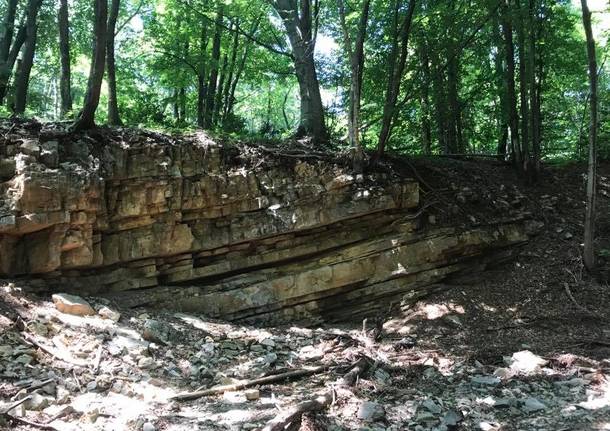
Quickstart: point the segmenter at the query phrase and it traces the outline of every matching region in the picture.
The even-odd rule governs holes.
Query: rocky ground
[[[147,309],[131,309],[90,296],[82,303],[69,298],[32,295],[25,280],[0,281],[0,428],[21,430],[259,430],[302,402],[322,397],[306,406],[319,408],[285,429],[324,430],[610,430],[610,290],[604,281],[608,246],[610,170],[606,164],[601,169],[598,251],[602,254],[602,270],[596,282],[583,272],[579,256],[583,216],[582,166],[546,169],[540,186],[515,185],[513,173],[507,166],[470,161],[419,161],[406,169],[420,175],[433,223],[484,223],[485,210],[501,211],[504,200],[510,208],[532,213],[537,234],[515,259],[486,273],[454,278],[450,289],[369,321],[311,327],[291,326],[265,328],[237,325],[200,316]],[[225,391],[181,401],[181,394],[225,385]],[[298,371],[268,384],[255,380]],[[270,423],[266,429],[281,429]]]

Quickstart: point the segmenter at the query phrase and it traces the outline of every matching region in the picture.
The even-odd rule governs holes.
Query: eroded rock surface
[[[27,275],[42,278],[46,286],[61,286],[62,291],[108,296],[130,305],[161,305],[236,320],[272,321],[318,317],[341,320],[349,308],[351,314],[376,312],[382,300],[410,293],[416,296],[451,274],[505,255],[507,248],[528,240],[519,219],[465,229],[423,226],[417,181],[394,174],[379,173],[356,177],[337,164],[314,158],[267,157],[263,160],[251,155],[252,148],[223,147],[202,135],[180,139],[144,132],[99,131],[89,135],[72,135],[28,129],[8,133],[0,145],[0,276]]]

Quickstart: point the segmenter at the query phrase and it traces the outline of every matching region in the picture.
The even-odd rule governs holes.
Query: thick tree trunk
[[[3,104],[7,93],[10,77],[20,51],[26,39],[27,32],[25,24],[20,26],[20,27],[15,37],[13,44],[10,49],[6,63],[0,64],[0,104]]]
[[[14,29],[18,0],[9,0],[6,9],[5,15],[1,25],[0,32],[0,103],[2,103],[13,66],[13,64],[9,64],[8,60],[14,33]]]
[[[218,82],[219,67],[220,59],[221,39],[223,27],[223,8],[221,3],[216,13],[215,28],[212,47],[211,67],[206,94],[203,128],[208,129],[213,127],[213,119],[215,108],[216,91]]]
[[[107,22],[107,0],[95,0],[94,6],[95,10],[93,31],[94,35],[92,59],[84,102],[83,108],[78,118],[71,127],[74,131],[89,129],[95,127],[95,113],[98,107],[104,71],[105,61]]]
[[[519,121],[518,117],[515,85],[515,74],[514,51],[512,27],[509,6],[509,0],[503,0],[502,11],[502,27],[504,36],[505,54],[506,58],[505,83],[510,135],[511,149],[513,161],[520,172],[523,167],[519,141],[519,134],[518,127]]]
[[[15,93],[14,110],[16,114],[23,114],[26,108],[27,96],[30,75],[33,64],[37,38],[37,33],[38,27],[37,18],[38,12],[43,0],[30,0],[27,7],[26,30],[26,38],[23,51],[20,72],[15,81]]]
[[[108,87],[108,125],[117,126],[123,125],[120,117],[118,105],[116,75],[115,58],[115,29],[120,7],[120,0],[112,0],[109,12],[108,19],[106,46],[106,68]]]
[[[591,24],[591,14],[586,0],[581,0],[583,25],[585,29],[587,47],[590,89],[590,115],[589,138],[589,154],[587,178],[586,193],[586,207],[584,233],[584,248],[583,259],[585,267],[590,271],[594,270],[596,266],[596,262],[594,242],[595,238],[595,216],[597,176],[596,175],[596,155],[598,120],[597,91],[597,68],[595,42],[593,36]]]
[[[72,111],[71,80],[70,49],[70,38],[68,12],[68,0],[60,0],[60,5],[58,13],[59,44],[60,62],[61,69],[60,76],[60,96],[61,100],[60,107],[60,116],[64,117]]]
[[[311,0],[276,0],[272,3],[276,11],[281,18],[285,27],[291,47],[301,100],[300,121],[298,133],[312,136],[314,142],[325,142],[328,138],[324,120],[324,110],[314,61],[315,39],[312,28]]]
[[[402,20],[398,21],[399,8],[399,0],[397,0],[396,6],[394,10],[395,17],[394,19],[395,23],[400,22],[400,30],[396,29],[392,48],[388,58],[388,64],[389,72],[383,111],[381,129],[378,141],[377,158],[382,157],[391,133],[392,123],[395,115],[396,105],[400,90],[400,86],[406,62],[408,51],[408,45],[412,20],[415,8],[416,0],[409,0],[408,10],[406,11]]]

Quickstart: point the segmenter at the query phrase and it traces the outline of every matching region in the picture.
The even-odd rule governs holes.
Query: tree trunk
[[[386,145],[391,133],[392,123],[395,115],[396,105],[400,89],[400,85],[406,62],[408,51],[408,45],[412,20],[416,2],[415,0],[409,0],[409,4],[408,9],[400,23],[400,31],[396,26],[399,21],[398,17],[400,6],[398,0],[394,12],[395,33],[392,48],[388,58],[388,64],[389,72],[383,111],[381,129],[378,141],[377,158],[383,157]]]
[[[447,145],[449,152],[453,154],[461,153],[464,148],[460,148],[461,138],[461,125],[459,124],[461,119],[460,106],[458,90],[458,68],[457,59],[453,47],[448,51],[447,76],[447,92],[449,108],[448,118],[449,120],[449,129],[447,139],[448,140]],[[453,46],[453,42],[450,43]]]
[[[34,55],[36,46],[38,25],[37,20],[38,12],[43,0],[30,0],[27,7],[26,30],[26,38],[23,51],[20,74],[16,77],[15,84],[15,95],[14,108],[15,114],[21,115],[25,112],[28,87],[30,75],[33,64]]]
[[[508,108],[508,115],[510,135],[511,149],[514,164],[520,172],[523,166],[519,142],[519,136],[518,127],[519,121],[518,117],[515,84],[515,75],[514,50],[512,28],[509,5],[509,0],[502,0],[502,27],[504,36],[506,69],[505,72],[505,80],[506,96]]]
[[[212,118],[212,124],[215,126],[220,123],[220,114],[222,107],[223,95],[228,65],[228,52],[223,55],[222,67],[220,72],[214,105],[214,110]]]
[[[105,61],[107,22],[107,0],[95,0],[94,6],[95,10],[93,31],[94,35],[92,59],[84,102],[83,108],[78,118],[71,127],[75,131],[89,129],[95,127],[95,113],[98,107],[104,71]]]
[[[9,0],[6,9],[5,15],[0,28],[0,90],[2,90],[0,97],[0,103],[2,103],[6,91],[6,87],[14,64],[9,65],[8,60],[14,33],[14,26],[18,1],[19,0]]]
[[[221,120],[223,123],[226,118],[227,110],[229,102],[229,97],[236,65],[237,61],[237,57],[239,46],[239,20],[237,20],[235,24],[235,30],[233,37],[233,41],[231,51],[231,55],[229,63],[228,74],[227,78],[225,80],[225,84],[222,90],[222,101]]]
[[[216,88],[217,90],[220,58],[221,40],[223,25],[223,8],[221,3],[218,8],[216,13],[215,28],[212,47],[211,68],[208,82],[205,106],[203,128],[208,129],[213,127],[213,115],[215,110]]]
[[[295,71],[299,85],[299,91],[301,100],[300,121],[298,132],[300,134],[311,135],[315,142],[325,142],[328,138],[324,120],[324,110],[314,61],[315,39],[312,28],[311,0],[274,0],[273,6],[283,22],[292,50]]]
[[[585,267],[590,271],[594,270],[596,266],[596,261],[594,244],[595,236],[595,217],[596,195],[596,153],[598,120],[597,93],[597,68],[595,42],[593,36],[591,24],[591,13],[588,7],[587,0],[581,0],[583,25],[585,29],[589,67],[590,97],[590,116],[589,139],[589,154],[586,193],[586,208],[584,232],[584,250],[583,259]]]
[[[421,128],[422,136],[422,147],[423,153],[427,155],[431,154],[431,142],[432,140],[430,106],[430,84],[431,80],[430,67],[430,61],[428,53],[428,47],[424,36],[422,39],[422,47],[420,51],[421,66],[423,75],[423,80],[421,92],[420,103]]]
[[[498,133],[497,154],[504,156],[507,154],[508,128],[508,109],[506,97],[507,93],[505,75],[505,66],[503,56],[504,46],[500,32],[497,11],[491,11],[494,15],[494,19],[492,23],[493,31],[493,36],[497,50],[494,57],[495,81],[496,85],[497,97],[500,109],[499,115],[497,119],[498,129]]]
[[[339,12],[344,39],[346,52],[350,61],[350,84],[348,118],[348,131],[349,143],[353,150],[353,169],[355,173],[362,173],[363,169],[364,155],[363,149],[360,140],[360,113],[361,91],[363,77],[364,63],[364,43],[366,36],[366,31],[370,7],[370,0],[364,0],[356,35],[356,39],[353,47],[348,26],[346,20],[346,14],[345,7],[342,0],[338,0]]]
[[[0,63],[0,104],[4,103],[8,88],[8,86],[12,71],[16,62],[19,53],[26,39],[27,32],[25,24],[22,24],[19,29],[12,45],[9,51],[9,55],[5,63]]]
[[[526,7],[517,0],[516,3],[518,9],[517,30],[519,53],[518,52],[519,64],[519,85],[521,120],[521,133],[520,138],[522,162],[523,166],[522,168],[529,180],[529,127],[530,117],[528,95],[529,69],[527,64],[526,47],[526,27],[527,11]]]
[[[108,87],[108,124],[114,126],[121,126],[122,124],[119,113],[117,93],[115,57],[115,29],[120,7],[120,0],[112,0],[109,12],[108,19],[106,46],[106,68]]]
[[[536,55],[537,23],[536,18],[537,6],[535,0],[529,0],[528,26],[530,30],[529,37],[528,65],[529,71],[528,79],[530,103],[530,129],[532,137],[532,161],[531,165],[533,177],[536,181],[540,172],[540,107],[538,103],[538,89],[536,79]]]
[[[69,16],[68,11],[68,0],[60,0],[60,5],[58,13],[59,42],[60,64],[61,68],[60,77],[60,96],[61,100],[60,107],[60,115],[62,118],[67,116],[72,110],[71,81],[70,48]]]

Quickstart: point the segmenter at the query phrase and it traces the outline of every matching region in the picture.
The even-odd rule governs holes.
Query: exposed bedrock
[[[118,131],[97,136],[14,135],[0,144],[0,276],[26,276],[54,290],[111,297],[131,306],[145,305],[200,312],[233,320],[276,322],[284,320],[317,319],[340,320],[349,316],[376,312],[394,298],[426,292],[448,276],[505,257],[513,247],[528,240],[521,220],[506,221],[468,228],[426,226],[420,219],[419,187],[416,181],[391,174],[372,174],[357,179],[337,165],[324,160],[271,157],[259,161],[247,151],[217,145],[202,136],[177,140],[156,134],[130,134],[127,140]]]

